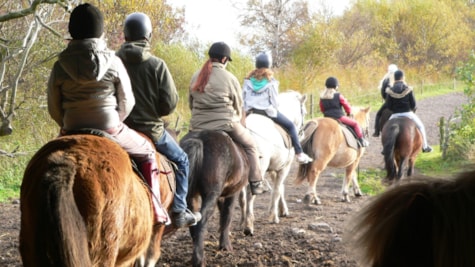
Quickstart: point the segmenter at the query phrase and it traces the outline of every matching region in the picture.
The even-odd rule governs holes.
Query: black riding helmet
[[[325,82],[326,89],[327,88],[331,88],[335,89],[339,86],[338,81],[335,77],[329,77]]]
[[[272,59],[271,55],[268,54],[263,52],[264,53],[260,53],[256,58],[255,67],[258,68],[270,68],[272,65]]]
[[[224,57],[227,57],[229,61],[232,61],[231,56],[231,50],[229,46],[225,43],[223,42],[215,42],[217,43],[213,43],[210,48],[208,54],[211,58],[215,58],[220,59]]]
[[[140,12],[132,13],[126,17],[123,30],[126,41],[133,41],[146,39],[146,40],[150,41],[151,36],[152,32],[152,26],[150,18],[145,14]]]

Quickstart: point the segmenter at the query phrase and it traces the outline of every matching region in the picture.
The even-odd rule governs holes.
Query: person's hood
[[[123,61],[124,62],[133,64],[137,64],[147,60],[152,56],[150,50],[150,45],[148,41],[144,40],[139,41],[127,42],[123,44],[117,53],[117,54]]]
[[[108,49],[105,40],[98,38],[89,38],[91,39],[72,40],[64,51],[59,54],[58,62],[67,74],[76,82],[83,83],[93,80],[98,81],[102,79],[114,60],[115,55],[114,51]]]
[[[396,81],[392,88],[388,88],[386,91],[387,94],[394,98],[401,98],[405,96],[411,92],[413,90],[412,87],[407,86],[404,82],[400,81]]]

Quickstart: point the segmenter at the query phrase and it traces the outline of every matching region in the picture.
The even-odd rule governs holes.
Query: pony
[[[248,184],[249,168],[249,163],[246,155],[241,146],[235,144],[231,138],[223,131],[216,131],[204,130],[202,131],[189,131],[180,141],[180,145],[187,154],[189,159],[190,164],[189,185],[187,198],[188,206],[192,211],[200,211],[202,216],[201,220],[194,226],[189,228],[193,243],[192,262],[192,266],[206,266],[206,260],[204,252],[204,241],[208,223],[214,211],[216,204],[219,208],[220,216],[219,222],[220,226],[219,250],[233,251],[229,237],[231,224],[235,201],[244,187]]]
[[[303,201],[304,203],[320,205],[321,201],[317,194],[316,188],[319,177],[327,166],[339,168],[345,168],[346,174],[342,184],[342,200],[350,203],[349,191],[350,183],[352,183],[355,197],[359,197],[363,195],[359,186],[356,171],[360,160],[365,151],[365,147],[359,147],[355,137],[346,138],[343,129],[347,130],[345,126],[340,125],[338,121],[332,118],[322,117],[324,118],[315,118],[307,122],[304,127],[305,135],[302,145],[303,150],[315,160],[308,164],[300,165],[296,179],[296,184],[301,184],[304,180],[308,180],[309,186]],[[370,107],[362,108],[354,107],[354,118],[364,130],[364,133],[368,134]]]
[[[21,258],[24,266],[132,266],[135,261],[135,266],[155,266],[161,254],[160,249],[163,232],[165,228],[165,224],[155,224],[150,189],[134,170],[128,154],[115,142],[107,137],[88,134],[76,134],[59,137],[50,141],[37,151],[26,167],[21,185],[20,197],[21,225],[19,238]],[[168,174],[171,167],[163,156],[157,153],[157,162],[160,169],[160,183],[161,203],[168,210],[173,202],[174,173]]]
[[[267,172],[273,181],[273,186],[268,218],[270,222],[279,223],[279,216],[284,217],[288,216],[289,212],[284,196],[284,182],[290,170],[295,153],[289,137],[285,130],[273,122],[269,117],[252,113],[245,118],[246,126],[253,136],[257,145],[260,155],[260,165],[263,178]],[[289,90],[278,95],[279,107],[279,111],[286,116],[289,120],[293,122],[298,131],[302,126],[306,112],[305,103],[307,99],[307,95],[303,95],[296,91]],[[254,227],[254,213],[253,208],[255,198],[245,187],[240,197],[241,215],[241,225],[243,226],[245,235],[253,235]]]
[[[475,247],[475,214],[474,210],[475,202],[474,194],[475,190],[475,170],[472,166],[454,177],[438,178],[417,175],[414,179],[402,181],[396,186],[389,187],[386,191],[370,199],[361,210],[357,212],[351,220],[351,226],[345,229],[344,240],[351,244],[350,248],[362,266],[378,267],[387,266],[405,266],[409,267],[424,266],[440,267],[449,266],[458,267],[475,266],[475,256],[473,252]]]
[[[422,136],[414,121],[406,117],[400,117],[388,120],[382,130],[381,135],[381,140],[383,148],[385,167],[387,174],[385,181],[391,184],[400,180],[404,177],[405,169],[408,177],[412,175],[414,171],[414,167],[416,159],[422,148]]]

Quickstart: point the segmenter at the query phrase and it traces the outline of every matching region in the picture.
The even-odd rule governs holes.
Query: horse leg
[[[358,183],[357,174],[355,170],[358,164],[354,163],[352,164],[346,168],[346,174],[342,184],[342,201],[345,202],[351,202],[349,194],[349,190],[350,184],[353,184],[353,188],[355,196],[360,196],[362,195],[361,190]]]
[[[319,177],[326,166],[326,162],[325,164],[318,162],[314,162],[310,168],[310,169],[309,173],[307,177],[308,177],[309,186],[306,194],[303,200],[304,203],[308,205],[311,204],[321,205],[321,201],[318,196],[316,191],[316,187]]]
[[[244,228],[244,231],[243,231],[246,236],[253,236],[254,226],[255,217],[254,214],[254,206],[255,196],[250,193],[251,192],[245,189],[247,188],[244,188],[241,194],[247,201],[246,205],[245,206],[245,212],[242,213],[242,216],[245,218],[241,220],[243,224]]]
[[[239,194],[238,200],[241,213],[241,216],[239,224],[241,228],[244,228],[245,226],[247,209],[247,205],[248,203],[247,198],[247,194],[246,185],[241,191]]]
[[[190,232],[193,242],[192,266],[196,267],[200,266],[202,267],[206,266],[206,261],[204,253],[204,239],[209,219],[211,218],[220,193],[216,192],[208,195],[201,195],[202,200],[201,211],[202,217],[200,221],[196,225],[189,228]]]
[[[220,211],[220,228],[219,230],[220,234],[219,249],[225,251],[233,251],[232,245],[229,239],[231,222],[232,222],[232,218],[235,200],[238,194],[233,195],[222,199],[218,202],[218,206]]]
[[[284,182],[287,177],[290,170],[290,164],[289,167],[284,169],[277,173],[278,182],[276,184],[280,186],[278,188],[280,196],[278,204],[279,206],[279,217],[286,217],[289,215],[289,211],[285,198],[285,187]]]

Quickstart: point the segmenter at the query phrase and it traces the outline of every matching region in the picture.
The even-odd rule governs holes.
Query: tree
[[[240,35],[240,43],[248,47],[253,54],[263,51],[271,51],[273,58],[273,64],[275,68],[281,66],[289,54],[293,49],[303,38],[304,29],[310,22],[310,16],[307,1],[301,0],[248,0],[247,6],[242,9],[243,13],[239,16],[240,24],[246,29]]]
[[[12,122],[15,115],[15,110],[24,103],[25,98],[18,104],[17,99],[21,87],[25,88],[25,92],[31,89],[31,84],[27,85],[24,74],[31,75],[30,71],[40,61],[32,60],[31,55],[34,53],[32,49],[39,37],[40,32],[44,29],[46,29],[57,37],[61,35],[50,27],[51,23],[52,25],[58,17],[54,18],[55,12],[60,7],[64,15],[64,10],[70,10],[75,1],[57,0],[49,0],[45,1],[35,0],[29,6],[24,7],[15,0],[11,0],[6,2],[1,6],[1,10],[4,15],[0,16],[0,22],[2,22],[0,29],[0,49],[1,53],[0,64],[0,115],[1,121],[0,132],[0,136],[9,135],[13,132]],[[28,94],[22,94],[24,98]],[[51,55],[49,52],[46,57]]]

